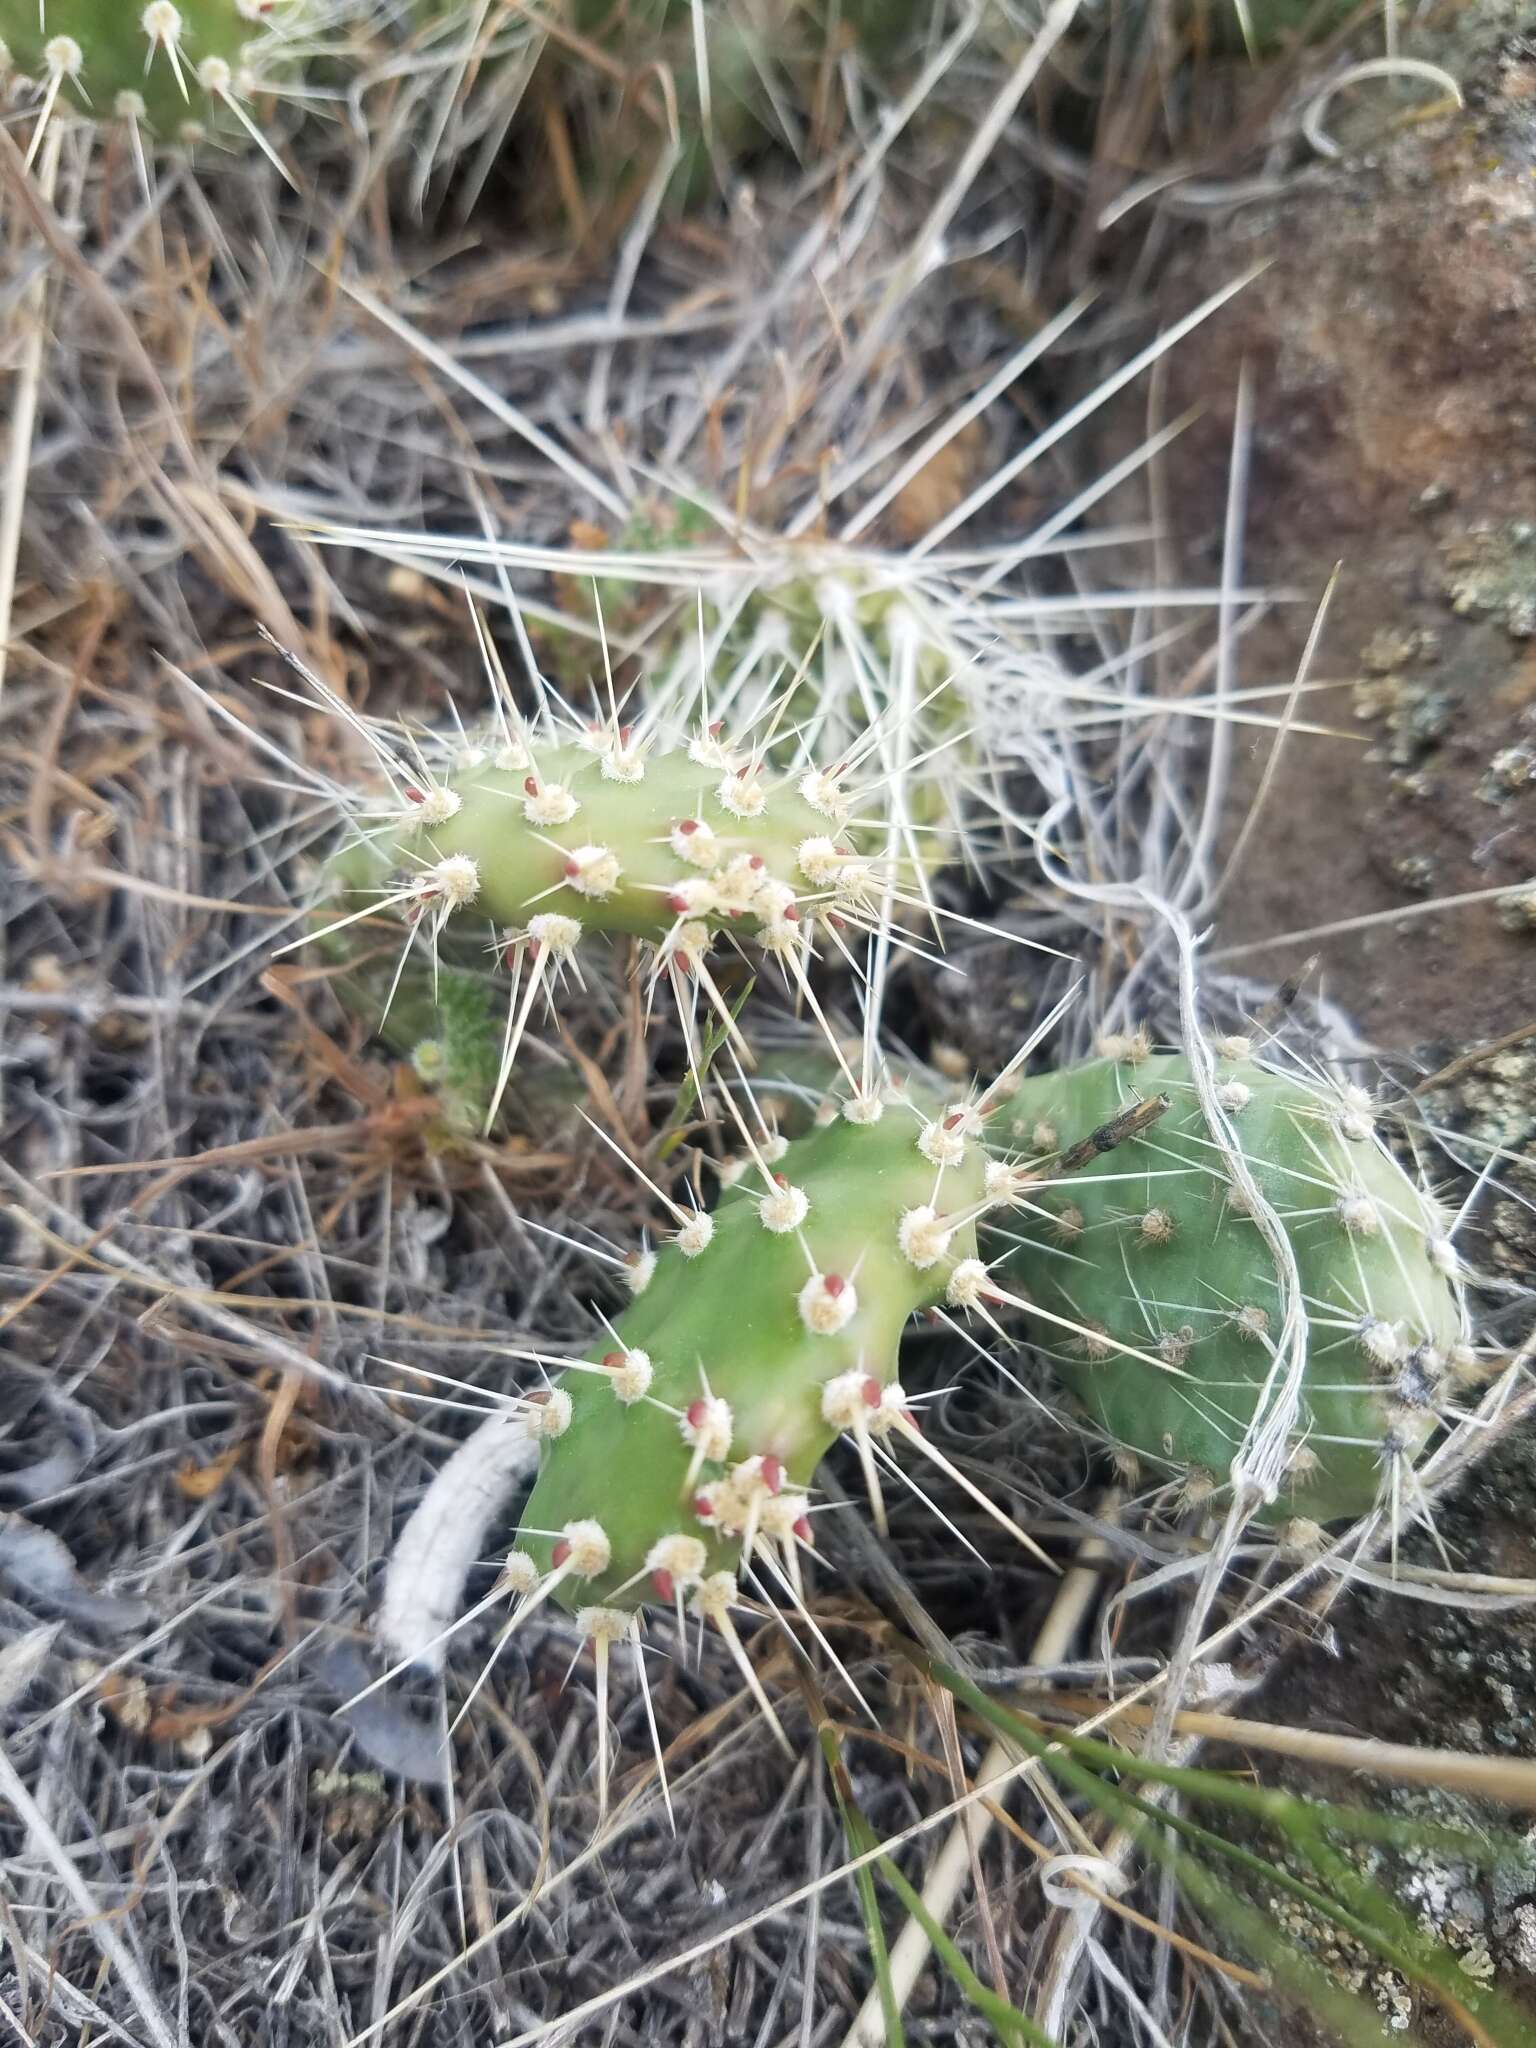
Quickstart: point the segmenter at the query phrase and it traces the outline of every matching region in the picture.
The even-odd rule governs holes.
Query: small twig
[[[16,378],[4,480],[0,493],[0,698],[3,694],[8,660],[13,606],[28,475],[47,330],[46,305],[49,265],[43,262],[22,297],[14,315],[23,334]],[[52,206],[65,124],[61,118],[49,122],[41,153],[37,181],[43,199]]]
[[[1456,1058],[1435,1073],[1420,1080],[1409,1092],[1416,1097],[1432,1092],[1451,1083],[1486,1060],[1536,1036],[1536,1019],[1512,1030],[1489,1042],[1471,1049]]]
[[[1429,1785],[1522,1809],[1536,1810],[1536,1762],[1388,1742],[1374,1738],[1341,1736],[1314,1729],[1261,1722],[1200,1709],[1178,1709],[1171,1719],[1177,1732],[1406,1783]],[[1138,1705],[1127,1709],[1119,1717],[1123,1725],[1151,1726],[1155,1711]],[[1079,1700],[1075,1704],[1096,1712],[1100,1702]],[[1062,1709],[1074,1703],[1062,1698],[1047,1704]]]
[[[1171,1098],[1164,1093],[1135,1102],[1059,1155],[1050,1167],[1048,1178],[1057,1178],[1080,1171],[1120,1145],[1144,1135],[1171,1108]]]

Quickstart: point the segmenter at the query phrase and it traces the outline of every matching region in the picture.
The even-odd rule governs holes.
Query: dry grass
[[[809,1723],[817,1698],[771,1629],[751,1641],[800,1751],[787,1765],[749,1711],[723,1649],[649,1660],[677,1830],[666,1824],[639,1692],[618,1686],[616,1814],[596,1847],[590,1667],[556,1619],[515,1639],[440,1763],[442,1723],[480,1666],[490,1624],[458,1643],[445,1684],[407,1680],[338,1715],[374,1671],[366,1621],[390,1535],[466,1425],[462,1412],[410,1402],[409,1367],[499,1386],[492,1344],[589,1342],[594,1268],[520,1219],[602,1245],[634,1240],[634,1189],[557,1105],[494,1144],[445,1146],[421,1091],[365,1042],[312,971],[269,967],[328,819],[266,747],[339,777],[353,765],[334,727],[297,700],[262,627],[367,712],[477,700],[463,601],[408,560],[315,546],[289,522],[313,516],[560,544],[572,520],[613,522],[571,466],[605,481],[652,461],[771,521],[813,502],[826,448],[868,449],[895,419],[930,419],[1013,342],[1000,293],[957,310],[915,283],[892,332],[888,281],[933,228],[932,173],[952,143],[921,122],[878,178],[851,143],[838,191],[765,192],[736,222],[662,230],[635,206],[629,289],[485,222],[480,246],[419,233],[384,193],[331,210],[338,144],[297,137],[304,205],[264,166],[161,170],[155,209],[133,218],[132,164],[67,143],[50,209],[0,128],[11,307],[29,304],[28,264],[46,252],[49,323],[0,749],[5,938],[0,956],[1,1434],[0,1632],[9,1804],[0,2013],[28,2041],[483,2044],[560,2038],[559,2019],[594,2000],[589,2039],[607,2044],[837,2041],[867,1991],[866,1943]],[[943,1480],[934,1498],[987,1568],[903,1502],[884,1546],[851,1514],[831,1516],[818,1613],[884,1724],[849,1752],[860,1807],[920,1886],[951,1790],[985,1745],[893,1652],[892,1622],[994,1683],[1017,1680],[1055,1591]],[[1100,1513],[1093,1449],[1054,1412],[1040,1372],[1017,1360],[1031,1399],[952,1351],[925,1427],[1037,1535],[1065,1553],[1096,1533],[1112,1624],[1050,1660],[1079,1688],[1163,1670],[1202,1594],[1216,1651],[1241,1638],[1255,1672],[1316,1624],[1320,1564],[1295,1573],[1259,1538],[1203,1587],[1191,1531]],[[1081,1962],[1085,1924],[1042,1894],[1029,1841],[1000,1828],[977,1860],[960,1930],[966,1949],[1012,1984],[1070,1982],[1112,2029],[1124,2015]],[[1175,787],[1198,740],[1169,720],[1083,751],[1077,770],[1107,796],[1085,830],[1106,881],[1125,880],[1149,838],[1173,863],[1190,818]],[[611,1083],[614,1121],[640,1139],[665,1122],[679,1059],[665,1038],[642,1070],[619,975],[597,977],[572,1043]],[[999,987],[1044,1007],[1062,981],[984,940],[964,948],[968,993],[930,1008],[903,983],[891,1024],[995,1058]],[[1128,1975],[1195,2004],[1194,2039],[1228,2039],[1234,2013],[1188,1932],[1169,1950],[1154,1886],[1102,1936]],[[1085,913],[1096,982],[1175,1024],[1177,947],[1118,902]],[[1031,288],[1055,290],[1083,247],[1056,165],[1027,172]],[[909,2039],[989,2039],[947,1982],[924,1980]],[[976,478],[952,455],[894,515],[927,529]],[[360,308],[372,292],[484,385],[478,396]],[[1080,935],[1083,908],[1048,892],[1002,922]],[[1045,1792],[1030,1827],[1091,1847],[1096,1824]],[[1134,313],[1134,294],[1073,336],[1079,358],[1096,361]],[[1141,686],[1194,696],[1211,672],[1156,657]],[[973,51],[954,74],[960,108],[991,96],[995,58]],[[1007,210],[983,180],[961,225],[984,245]],[[1268,993],[1236,984],[1212,1000],[1239,1016]],[[1063,498],[1082,482],[1064,450],[1046,467]],[[530,425],[570,456],[561,477],[530,441]],[[1041,157],[1026,122],[998,160]],[[1217,668],[1236,647],[1230,587]],[[912,1378],[941,1355],[919,1338]],[[1094,619],[1100,657],[1120,629]]]

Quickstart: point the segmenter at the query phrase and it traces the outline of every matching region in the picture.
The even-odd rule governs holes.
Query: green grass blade
[[[889,1966],[889,1959],[874,1881],[874,1866],[866,1864],[853,1874],[869,1944],[871,1963],[879,1994],[886,2032],[886,2048],[904,2048],[905,2037]],[[853,1803],[848,1777],[843,1766],[834,1731],[823,1726],[819,1735],[850,1854],[859,1856],[875,1846],[873,1834]]]
[[[1332,2024],[1339,2024],[1340,2000],[1353,1998],[1314,1969],[1301,1950],[1277,1937],[1268,1920],[1212,1876],[1201,1857],[1216,1859],[1294,1898],[1445,2005],[1476,2040],[1496,2048],[1536,2048],[1536,2027],[1494,1988],[1469,1984],[1452,1951],[1422,1933],[1389,1895],[1326,1841],[1326,1832],[1375,1833],[1361,1824],[1376,1817],[1234,1782],[1220,1773],[1149,1762],[1099,1741],[1053,1730],[1049,1735],[990,1698],[955,1669],[924,1656],[923,1668],[1026,1754],[1037,1756],[1053,1774],[1134,1831],[1142,1848],[1172,1869],[1183,1889],[1216,1921],[1238,1933],[1272,1972],[1315,2007],[1325,1988]],[[1126,1777],[1168,1786],[1184,1796],[1243,1812],[1279,1833],[1331,1890],[1308,1883],[1284,1867],[1184,1815],[1163,1810],[1113,1780]],[[1517,1846],[1491,1843],[1481,1835],[1442,1827],[1418,1829],[1410,1821],[1392,1832],[1398,1842],[1422,1846],[1427,1833],[1471,1863],[1485,1863]],[[1362,2001],[1352,2001],[1357,2014],[1370,2017],[1365,2040],[1379,2040],[1379,2019]],[[1174,1835],[1200,1853],[1174,1846]]]
[[[861,1875],[877,1870],[896,1894],[904,1909],[919,1923],[936,1956],[963,1993],[990,2024],[1005,2048],[1060,2048],[1034,2021],[987,1986],[972,1968],[948,1934],[929,1913],[920,1896],[890,1856],[882,1856]],[[878,1837],[855,1803],[834,1730],[825,1726],[820,1730],[821,1747],[829,1767],[846,1835],[854,1854],[863,1854],[878,1847]]]

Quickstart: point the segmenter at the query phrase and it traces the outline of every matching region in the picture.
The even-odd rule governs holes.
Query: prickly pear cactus
[[[1012,1136],[1026,1154],[1048,1155],[1096,1130],[1136,1096],[1166,1095],[1171,1107],[1149,1130],[1033,1197],[997,1275],[1023,1297],[1080,1325],[1067,1340],[1038,1325],[1032,1332],[1072,1391],[1115,1444],[1159,1471],[1180,1476],[1192,1501],[1223,1485],[1272,1372],[1282,1304],[1273,1259],[1228,1173],[1182,1055],[1152,1053],[1141,1033],[1105,1043],[1106,1058],[1026,1081],[1009,1108]],[[1305,1375],[1285,1488],[1268,1513],[1323,1523],[1364,1513],[1385,1497],[1427,1438],[1456,1375],[1470,1366],[1455,1254],[1436,1206],[1388,1152],[1377,1132],[1368,1093],[1314,1080],[1292,1066],[1254,1060],[1246,1039],[1218,1040],[1218,1097],[1257,1185],[1278,1214],[1295,1255],[1308,1327]]]
[[[225,116],[260,89],[264,66],[280,46],[279,27],[296,16],[299,0],[125,0],[0,0],[0,69],[33,81],[39,94],[63,99],[78,112],[97,119],[130,118],[160,140],[185,139],[222,124]]]
[[[758,1102],[760,1140],[733,1109],[747,1152],[719,1166],[726,1191],[714,1215],[672,1204],[671,1241],[628,1262],[632,1299],[602,1357],[570,1361],[557,1382],[512,1407],[540,1446],[540,1470],[495,1594],[514,1597],[509,1633],[550,1600],[568,1609],[595,1652],[601,1706],[611,1648],[628,1642],[643,1687],[642,1610],[686,1607],[719,1634],[769,1725],[783,1732],[732,1615],[746,1603],[792,1608],[819,1635],[801,1580],[814,1540],[814,1471],[839,1436],[857,1449],[877,1526],[884,1527],[883,1485],[909,1480],[903,1460],[928,1459],[1026,1547],[1033,1541],[920,1431],[897,1373],[904,1323],[923,1308],[974,1316],[1001,1337],[997,1309],[1015,1309],[1129,1465],[1142,1458],[1179,1482],[1181,1502],[1201,1505],[1224,1487],[1280,1365],[1281,1293],[1275,1257],[1236,1182],[1249,1178],[1276,1213],[1300,1276],[1302,1382],[1282,1485],[1262,1512],[1310,1544],[1324,1522],[1400,1506],[1447,1389],[1474,1371],[1450,1244],[1431,1201],[1379,1142],[1365,1095],[1251,1058],[1247,1041],[1219,1041],[1218,1102],[1241,1155],[1224,1152],[1183,1056],[1154,1054],[1138,1032],[1083,1066],[1021,1082],[1014,1062],[985,1093],[948,1101],[938,1075],[822,1099],[806,1136],[778,1139]],[[811,1098],[830,1071],[818,1049],[787,1085]],[[606,1786],[606,1732],[600,1710],[599,1783]]]
[[[379,773],[337,803],[355,835],[322,880],[320,909],[335,916],[308,940],[332,950],[374,940],[381,919],[402,925],[403,972],[469,944],[487,967],[495,939],[518,984],[504,1046],[509,1059],[554,989],[578,979],[595,939],[627,934],[654,949],[652,991],[723,1023],[726,1010],[709,949],[764,956],[819,1023],[808,963],[839,955],[856,963],[870,935],[917,954],[967,917],[932,890],[933,871],[961,858],[975,872],[1031,830],[1027,791],[1004,783],[1012,759],[1036,770],[1043,789],[1059,771],[1059,746],[1047,736],[1040,663],[1013,643],[1005,605],[997,618],[966,612],[946,590],[852,547],[785,541],[752,552],[691,549],[697,526],[681,519],[657,525],[659,546],[568,555],[558,583],[572,609],[562,618],[541,606],[530,628],[510,604],[538,715],[526,722],[488,634],[480,634],[497,720],[472,734],[357,719],[313,676],[308,686],[372,746]],[[583,656],[582,688],[608,715],[591,724],[564,707],[538,666],[556,645]],[[644,649],[608,627],[639,606]],[[512,558],[546,571],[548,549]],[[646,613],[639,593],[663,591],[661,610]]]
[[[901,1332],[914,1310],[944,1299],[957,1264],[975,1258],[974,1217],[985,1207],[983,1150],[968,1138],[965,1111],[924,1122],[907,1108],[887,1107],[874,1123],[836,1118],[784,1148],[763,1150],[712,1216],[686,1216],[673,1240],[637,1270],[642,1291],[614,1328],[614,1348],[597,1369],[565,1374],[545,1410],[542,1464],[518,1540],[536,1575],[573,1609],[594,1602],[627,1609],[692,1593],[704,1611],[730,1598],[743,1558],[766,1563],[784,1585],[798,1585],[798,1551],[811,1543],[809,1487],[816,1466],[839,1435],[852,1436],[873,1475],[872,1441],[914,1431],[896,1375]]]
[[[690,753],[651,758],[619,737],[613,745],[514,748],[425,790],[407,789],[396,824],[371,840],[372,856],[442,914],[466,908],[502,927],[536,928],[546,945],[570,950],[586,930],[668,941],[690,922],[760,932],[789,922],[791,939],[799,895],[824,899],[854,852],[831,837],[841,829],[839,793],[829,787],[815,805],[804,792],[775,783],[707,739]]]
[[[901,736],[907,769],[899,775],[912,859],[933,870],[954,857],[962,842],[973,859],[987,850],[975,827],[996,807],[992,769],[976,729],[984,714],[974,649],[960,644],[936,607],[897,582],[880,560],[823,540],[781,541],[742,553],[697,504],[681,499],[641,502],[612,542],[613,572],[556,577],[556,594],[574,624],[569,632],[546,619],[538,630],[540,650],[554,674],[578,688],[590,677],[597,635],[619,645],[643,638],[647,696],[654,701],[727,712],[737,731],[762,725],[777,736],[776,753],[802,734],[823,758],[869,753],[872,720]],[[584,559],[593,570],[611,550],[600,546]]]
[[[808,764],[777,774],[748,749],[733,749],[710,727],[689,742],[652,744],[649,736],[612,723],[574,739],[530,736],[456,743],[437,774],[393,756],[384,760],[385,789],[359,801],[356,837],[330,867],[322,899],[333,914],[305,939],[331,951],[368,918],[403,926],[397,981],[420,1008],[423,967],[468,951],[511,972],[504,1025],[498,1029],[493,1114],[526,1031],[568,981],[579,981],[581,953],[596,939],[629,936],[649,943],[655,983],[666,981],[692,1040],[695,1006],[741,1041],[709,961],[716,939],[751,940],[817,1015],[807,967],[818,937],[841,945],[843,931],[872,928],[885,909],[898,863],[864,856],[847,820],[860,789]]]

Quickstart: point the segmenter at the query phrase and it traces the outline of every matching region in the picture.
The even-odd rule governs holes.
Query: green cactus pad
[[[908,854],[930,871],[952,860],[963,842],[972,860],[983,859],[996,806],[992,767],[975,731],[982,714],[971,674],[976,651],[960,644],[937,610],[857,551],[820,539],[778,543],[747,556],[690,500],[643,501],[614,539],[615,571],[557,577],[556,596],[579,630],[543,623],[538,638],[553,673],[575,686],[586,680],[598,632],[622,644],[643,632],[648,691],[653,699],[693,709],[700,696],[700,634],[709,653],[714,688],[728,691],[733,724],[745,729],[771,720],[775,755],[789,753],[805,736],[822,759],[867,752],[872,711],[906,739],[905,757],[923,768],[902,776]]]
[[[790,787],[775,786],[747,765],[674,753],[633,762],[634,779],[613,779],[612,754],[569,744],[537,748],[536,762],[517,758],[510,767],[486,761],[451,777],[425,798],[457,802],[452,815],[417,826],[412,798],[405,799],[397,830],[374,839],[375,854],[403,877],[428,873],[444,861],[465,857],[475,864],[479,883],[467,908],[502,927],[524,929],[537,914],[574,920],[586,930],[627,934],[662,942],[687,920],[751,931],[782,921],[800,895],[828,891],[802,868],[801,849],[829,839],[829,821]],[[844,840],[834,868],[853,852]]]
[[[545,1574],[568,1558],[571,1528],[597,1523],[610,1554],[603,1570],[565,1578],[556,1596],[573,1609],[596,1602],[632,1607],[685,1591],[707,1576],[738,1569],[746,1526],[788,1550],[805,1539],[805,1493],[816,1467],[841,1430],[879,1434],[892,1424],[900,1334],[913,1311],[943,1298],[957,1261],[974,1256],[974,1216],[983,1194],[984,1151],[958,1133],[892,1104],[876,1123],[827,1122],[783,1150],[768,1181],[763,1160],[721,1200],[708,1242],[690,1255],[679,1242],[660,1249],[641,1293],[614,1327],[613,1373],[568,1372],[557,1390],[559,1434],[546,1434],[539,1476],[525,1513],[519,1546]],[[645,1390],[637,1396],[619,1370],[638,1363]]]
[[[133,118],[158,139],[171,140],[225,125],[230,97],[246,100],[259,86],[263,65],[280,43],[274,30],[297,11],[294,0],[94,0],[0,0],[0,41],[7,59],[0,66],[33,81],[41,95],[57,80],[59,96],[80,113],[99,119]]]
[[[1028,1155],[1067,1146],[1103,1125],[1137,1097],[1165,1093],[1172,1106],[1151,1129],[1040,1195],[997,1274],[1012,1290],[1083,1327],[1080,1338],[1038,1326],[1034,1332],[1061,1377],[1114,1442],[1159,1471],[1183,1477],[1191,1499],[1226,1482],[1275,1361],[1270,1338],[1280,1330],[1281,1294],[1271,1254],[1226,1172],[1183,1055],[1151,1054],[1140,1037],[1124,1037],[1106,1058],[1024,1082],[1009,1111],[1014,1140]],[[1308,1325],[1305,1373],[1286,1486],[1266,1514],[1327,1522],[1368,1512],[1383,1496],[1395,1457],[1411,1459],[1424,1444],[1463,1353],[1465,1322],[1455,1280],[1456,1260],[1435,1207],[1379,1140],[1368,1095],[1251,1059],[1245,1041],[1220,1041],[1216,1078],[1221,1101],[1258,1187],[1278,1214],[1295,1255]],[[1124,1353],[1124,1345],[1166,1360],[1167,1373]]]
[[[803,765],[780,775],[707,732],[689,742],[651,745],[612,725],[578,739],[457,740],[434,772],[386,755],[385,789],[357,801],[354,839],[330,864],[322,884],[323,921],[297,944],[317,944],[345,967],[355,939],[379,940],[375,919],[399,921],[402,972],[393,994],[417,1013],[435,999],[440,964],[513,970],[495,1037],[493,1114],[540,996],[550,997],[591,937],[628,936],[650,942],[657,974],[671,976],[679,1008],[692,1011],[697,989],[713,1024],[726,1024],[743,1048],[708,956],[719,936],[748,941],[775,960],[814,1012],[807,968],[817,941],[845,927],[872,929],[885,913],[885,879],[900,863],[864,857],[845,819],[850,801],[836,777]],[[340,978],[340,994],[365,984]],[[442,1035],[413,1027],[412,1040]]]

